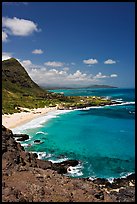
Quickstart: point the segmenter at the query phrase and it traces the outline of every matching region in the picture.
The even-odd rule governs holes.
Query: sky
[[[42,86],[48,87],[53,86],[75,87],[88,86],[98,84],[110,85],[120,87],[135,87],[135,2],[51,2],[2,2],[2,61],[12,57],[16,58],[24,67],[32,79],[37,83]]]

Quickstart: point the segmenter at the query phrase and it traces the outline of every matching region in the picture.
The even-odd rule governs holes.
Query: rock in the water
[[[67,160],[60,163],[56,163],[59,164],[62,166],[67,166],[65,167],[73,166],[73,167],[79,164],[80,163],[76,160]]]
[[[14,134],[14,137],[20,137],[16,140],[19,141],[24,141],[30,138],[29,137],[27,134]]]
[[[34,140],[34,143],[39,144],[41,143],[41,140]]]

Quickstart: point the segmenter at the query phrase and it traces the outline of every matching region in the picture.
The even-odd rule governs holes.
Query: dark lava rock
[[[66,160],[68,161],[64,161],[60,163],[53,163],[52,165],[52,169],[56,171],[60,174],[64,174],[69,173],[67,171],[68,167],[73,166],[73,167],[79,164],[80,163],[76,160]]]
[[[19,141],[24,141],[30,138],[29,137],[27,134],[15,134],[12,136],[16,137],[20,137],[16,140]]]
[[[38,157],[37,153],[30,153],[30,156],[32,160],[36,158],[38,158]]]
[[[67,168],[63,166],[58,166],[55,164],[53,164],[52,167],[53,170],[57,171],[57,173],[62,174],[66,174],[67,172]]]
[[[60,163],[55,163],[60,165],[63,166],[64,166],[68,168],[69,166],[73,166],[73,167],[79,164],[80,163],[76,160],[66,160],[68,161],[64,161]]]
[[[124,178],[120,178],[114,179],[113,183],[111,185],[112,188],[119,188],[125,186],[125,187],[129,186],[129,182],[132,181],[134,184],[135,182],[135,174],[134,173]]]
[[[12,136],[10,135],[13,135],[12,131],[4,126],[2,124],[2,136],[4,134]]]
[[[93,179],[93,183],[101,185],[108,185],[109,183],[107,179],[103,178],[98,178],[94,180]]]
[[[7,151],[7,147],[5,143],[2,143],[2,154]]]
[[[34,143],[38,143],[38,144],[42,142],[39,140],[34,140]]]
[[[129,175],[125,178],[129,181],[133,181],[131,180],[135,181],[135,173],[133,173]]]
[[[100,193],[95,194],[95,196],[97,199],[104,200],[104,195],[102,191],[98,192]]]

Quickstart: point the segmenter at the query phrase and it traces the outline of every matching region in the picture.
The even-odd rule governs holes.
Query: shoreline
[[[89,106],[81,108],[76,108],[78,107],[67,109],[68,108],[60,109],[59,110],[58,106],[54,107],[49,107],[33,109],[24,108],[20,108],[22,111],[18,113],[8,114],[6,114],[2,115],[2,125],[10,129],[18,128],[16,127],[24,125],[26,124],[34,119],[41,117],[48,114],[49,113],[55,111],[68,111],[83,110],[87,110],[93,108],[101,108],[109,106],[125,105],[130,104],[135,104],[135,102],[119,102],[115,101],[115,103],[107,105],[95,106]]]
[[[25,124],[36,118],[43,116],[52,111],[56,111],[57,109],[57,107],[48,107],[44,108],[30,109],[21,109],[23,110],[19,113],[7,114],[2,115],[2,125],[6,126],[5,127],[10,129],[17,128],[17,127]],[[22,111],[24,110],[27,110],[27,112]]]
[[[29,128],[32,128],[32,125],[34,125],[34,127],[36,122],[36,125],[41,124],[40,120],[39,122],[39,118],[41,118],[42,116],[42,120],[43,122],[43,115],[46,119],[47,116],[47,119],[45,120],[50,120],[49,115],[51,116],[52,114],[56,115],[61,114],[67,111],[84,110],[95,108],[102,108],[105,106],[112,106],[123,105],[131,103],[134,103],[132,102],[123,102],[121,103],[108,105],[98,106],[91,106],[83,108],[67,109],[58,109],[58,107],[50,107],[44,108],[32,109],[22,108],[22,110],[27,111],[29,112],[25,112],[15,113],[11,115],[2,115],[2,125],[3,125],[8,128],[12,130],[14,134],[21,134],[19,130],[18,132],[18,127],[20,130],[20,126],[26,127],[27,123],[29,123]],[[128,172],[127,175],[122,176],[118,177],[117,178],[123,178],[133,173],[134,172]],[[116,179],[116,178],[106,178],[106,179],[111,180]],[[9,126],[5,125],[5,123],[11,124]],[[94,181],[95,177],[94,180],[91,176],[91,181],[93,179]],[[17,131],[15,130],[14,132],[14,129],[17,129]],[[38,120],[35,121],[35,119],[38,119]],[[30,123],[32,120],[32,124]],[[35,123],[33,121],[34,119]],[[36,152],[35,152],[35,153],[39,154]],[[88,178],[89,180],[90,178],[90,177]],[[14,122],[14,126],[13,124]]]

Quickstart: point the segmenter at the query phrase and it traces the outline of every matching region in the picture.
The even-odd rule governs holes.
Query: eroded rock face
[[[79,161],[75,160],[70,160],[59,163],[53,163],[49,161],[39,160],[37,153],[30,153],[25,151],[21,144],[15,141],[13,132],[2,125],[2,201],[5,202],[135,202],[135,174],[129,175],[127,178],[115,179],[113,183],[109,183],[106,179],[101,179],[99,178],[92,181],[86,178],[80,179],[69,178],[63,175],[63,174],[67,173],[67,168],[70,166],[74,166],[78,165]]]

